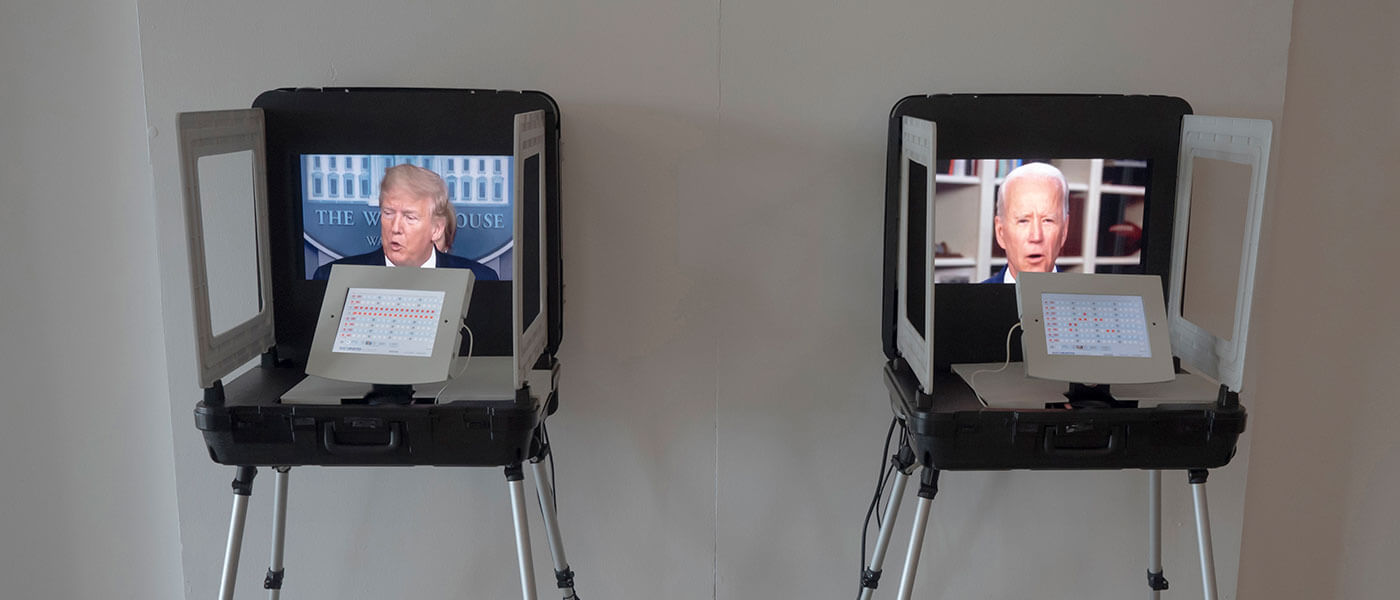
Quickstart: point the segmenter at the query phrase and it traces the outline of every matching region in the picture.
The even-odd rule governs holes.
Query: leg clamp
[[[1162,571],[1154,573],[1148,570],[1148,584],[1150,588],[1155,591],[1163,591],[1169,589],[1169,584]]]
[[[544,443],[539,443],[538,450],[529,457],[528,461],[533,464],[541,462],[547,459],[551,452],[550,444]]]
[[[917,495],[918,497],[931,500],[934,499],[939,489],[938,484],[940,470],[933,468],[926,468],[921,475],[921,483]]]
[[[563,571],[555,571],[557,586],[560,589],[566,590],[567,594],[562,600],[579,600],[574,588],[574,572],[570,569],[566,567]]]
[[[282,589],[282,585],[285,569],[274,571],[268,569],[263,585],[264,589],[274,590],[278,590]]]
[[[891,461],[896,470],[907,475],[911,474],[915,463],[915,456],[912,449],[907,445],[901,445],[896,454],[891,456]]]
[[[562,571],[555,571],[556,580],[558,588],[574,588],[574,573],[571,569],[567,568]]]
[[[237,468],[236,476],[231,485],[234,495],[251,496],[253,480],[256,475],[256,468],[251,466],[241,466]]]
[[[862,588],[874,590],[878,588],[879,582],[882,572],[883,571],[872,570],[867,568],[863,570],[861,580]]]

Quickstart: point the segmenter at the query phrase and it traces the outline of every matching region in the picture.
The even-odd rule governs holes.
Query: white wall
[[[7,1],[0,5],[0,274],[0,596],[7,598],[181,598],[181,572],[171,427],[154,231],[136,3]]]
[[[1259,374],[1259,404],[1253,418],[1255,459],[1249,473],[1240,592],[1246,598],[1394,598],[1394,566],[1400,563],[1400,523],[1394,508],[1400,505],[1400,406],[1395,394],[1395,368],[1400,362],[1400,320],[1393,313],[1399,291],[1393,261],[1400,256],[1400,239],[1393,232],[1400,210],[1391,176],[1400,157],[1400,39],[1393,34],[1400,12],[1395,2],[1368,0],[1332,1],[1300,0],[1295,8],[1278,174],[1271,210],[1275,225],[1266,243],[1270,268],[1261,271],[1253,364]]]
[[[889,408],[880,380],[879,309],[885,118],[894,101],[912,92],[1159,92],[1186,97],[1201,114],[1281,118],[1291,5],[1251,1],[1000,3],[647,2],[408,2],[386,11],[369,2],[185,2],[141,0],[140,26],[155,192],[184,575],[189,597],[209,597],[216,587],[233,470],[209,462],[189,414],[197,400],[173,131],[176,112],[247,106],[260,91],[281,86],[356,85],[465,86],[547,90],[563,107],[566,294],[561,412],[550,422],[558,452],[562,530],[584,597],[765,598],[853,594],[858,583],[859,526],[875,476]],[[297,597],[515,597],[506,490],[496,469],[306,469],[293,471],[286,592]],[[1059,596],[1116,597],[1143,591],[1145,475],[1130,473],[950,473],[935,507],[917,593],[923,598]],[[1238,459],[1211,479],[1222,589],[1233,598],[1248,455],[1247,442]],[[1189,497],[1182,475],[1167,475],[1167,569],[1175,590],[1198,587]],[[271,476],[262,474],[253,503],[240,597],[260,594]],[[537,539],[537,567],[547,574],[545,545]]]

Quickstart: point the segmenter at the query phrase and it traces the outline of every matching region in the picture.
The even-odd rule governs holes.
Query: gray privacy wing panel
[[[896,348],[913,370],[923,392],[933,394],[934,365],[932,356],[934,292],[935,182],[935,167],[937,126],[935,122],[904,115],[901,122],[900,199],[897,286]]]
[[[256,357],[274,345],[265,164],[264,119],[261,109],[179,113],[178,118],[181,178],[184,201],[200,386],[207,387],[239,366]],[[230,286],[215,290],[210,284],[211,271],[222,282],[231,281]],[[255,250],[252,254],[236,250],[249,245]]]
[[[514,115],[514,169],[516,181],[513,187],[514,243],[517,253],[513,263],[512,287],[513,347],[515,362],[514,386],[518,389],[527,384],[534,365],[544,351],[548,337],[548,229],[546,188],[548,164],[544,161],[546,136],[544,111],[538,110]]]
[[[1235,392],[1241,389],[1272,130],[1271,121],[1188,115],[1184,117],[1179,165],[1169,308],[1173,352],[1189,367],[1220,382]]]

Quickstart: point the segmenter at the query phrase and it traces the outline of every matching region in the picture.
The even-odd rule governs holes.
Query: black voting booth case
[[[463,89],[347,88],[269,90],[256,98],[252,109],[180,114],[181,158],[203,399],[193,413],[213,462],[240,467],[234,483],[235,507],[221,598],[231,597],[245,508],[256,466],[276,467],[278,500],[274,560],[265,583],[275,597],[281,586],[281,547],[287,470],[293,466],[504,466],[516,513],[516,538],[525,598],[535,598],[524,514],[522,464],[534,468],[560,588],[572,599],[572,576],[559,545],[550,489],[541,462],[550,454],[543,421],[558,408],[556,351],[562,338],[559,162],[560,112],[554,100],[542,92]],[[350,397],[339,403],[289,403],[282,396],[303,380],[326,281],[311,277],[318,264],[336,257],[330,240],[350,248],[347,235],[315,224],[350,222],[359,215],[325,216],[336,206],[309,202],[313,195],[343,199],[376,197],[384,167],[444,156],[431,170],[444,169],[460,226],[471,223],[499,229],[488,250],[477,249],[481,261],[494,260],[501,280],[476,279],[459,354],[475,361],[511,361],[518,386],[495,397],[440,401],[421,385],[407,405],[375,405]],[[250,155],[257,256],[256,315],[217,333],[211,325],[211,279],[222,276],[207,264],[205,212],[221,197],[201,188],[202,158],[233,153]],[[520,366],[519,337],[511,325],[523,318],[544,326],[533,330],[539,361]],[[538,207],[521,219],[520,187],[537,194]],[[522,172],[539,176],[538,187],[518,184]],[[223,378],[259,356],[257,365],[229,380]],[[521,234],[521,221],[537,223],[538,235]],[[471,213],[474,203],[496,209],[492,214]],[[457,244],[477,232],[461,228]],[[522,310],[533,299],[539,310]]]
[[[267,332],[233,334],[251,338],[232,359],[209,365],[203,376],[208,390],[194,415],[214,461],[234,465],[499,465],[528,458],[532,434],[546,409],[557,400],[553,389],[518,394],[513,401],[460,402],[408,407],[285,405],[277,400],[302,378],[326,282],[308,279],[304,209],[300,157],[306,154],[464,155],[511,155],[513,115],[541,109],[545,117],[545,185],[547,240],[547,348],[539,371],[556,370],[553,357],[562,335],[558,152],[559,120],[557,105],[544,93],[479,90],[404,89],[278,89],[261,94],[253,105],[263,120],[265,185],[267,277],[263,278],[266,316],[260,314],[258,326],[270,325],[273,343],[267,344]],[[476,356],[511,355],[511,287],[508,281],[481,281],[474,290],[468,319]],[[262,365],[230,382],[216,380],[251,356],[263,355]],[[197,177],[189,176],[186,185],[198,185]],[[228,122],[245,117],[230,113]]]
[[[1193,116],[1185,100],[1164,96],[957,94],[906,97],[894,105],[888,125],[882,336],[885,358],[884,381],[895,418],[907,433],[907,443],[890,461],[896,477],[875,557],[862,575],[862,598],[869,598],[878,584],[888,533],[907,476],[923,468],[920,503],[898,597],[909,598],[929,508],[941,470],[1144,469],[1151,473],[1152,551],[1148,572],[1152,598],[1168,587],[1160,566],[1157,491],[1159,470],[1187,470],[1198,493],[1198,526],[1202,525],[1202,568],[1207,571],[1207,598],[1215,597],[1203,487],[1207,470],[1225,465],[1232,459],[1247,418],[1238,396],[1263,184],[1271,126],[1266,122]],[[1088,401],[1067,384],[1062,402],[1031,408],[986,406],[952,365],[1022,360],[1020,338],[1009,333],[1019,320],[1015,285],[981,282],[1005,263],[990,240],[993,198],[1010,158],[1043,159],[1134,159],[1090,163],[1088,185],[1070,182],[1070,220],[1084,219],[1081,232],[1070,225],[1069,239],[1083,242],[1076,257],[1058,262],[1060,270],[1158,275],[1170,304],[1169,317],[1179,374],[1183,365],[1220,383],[1199,397],[1141,405],[1102,394]],[[1243,247],[1233,336],[1212,337],[1182,313],[1182,289],[1193,170],[1204,158],[1252,166],[1251,195],[1232,200],[1250,204],[1238,243]],[[981,248],[934,246],[953,230],[946,223],[923,232],[918,210],[902,210],[901,195],[911,196],[906,165],[906,117],[932,123],[937,179],[933,203],[941,209],[962,188],[980,189]],[[916,256],[903,263],[900,252],[925,239],[934,264],[928,281],[928,357],[910,356],[897,341],[903,298],[924,274],[900,271],[924,266]],[[1094,218],[1085,197],[1102,192],[1132,195],[1132,246],[1112,248],[1109,240],[1082,234],[1112,217]],[[1105,165],[1130,164],[1125,181],[1109,182]],[[964,271],[958,283],[937,282],[939,270]],[[927,368],[927,386],[915,372]],[[1095,251],[1115,255],[1094,261]]]
[[[1138,408],[1128,405],[1076,410],[1001,410],[982,406],[966,383],[949,370],[954,363],[1000,362],[1006,358],[1005,334],[1018,321],[1014,286],[1002,284],[934,283],[932,353],[936,380],[932,395],[922,390],[895,345],[898,248],[900,124],[905,115],[936,122],[938,158],[992,158],[1011,155],[1057,157],[1134,157],[1149,161],[1138,265],[1113,265],[1113,272],[1159,274],[1165,291],[1170,282],[1182,120],[1191,110],[1181,99],[1157,96],[1098,96],[948,95],[910,97],[899,102],[891,113],[886,194],[886,238],[882,340],[887,361],[886,380],[895,413],[907,419],[921,462],[942,469],[1143,469],[1214,468],[1229,462],[1245,420],[1236,390],[1190,404]],[[1020,360],[1019,344],[1013,339],[1011,361]]]

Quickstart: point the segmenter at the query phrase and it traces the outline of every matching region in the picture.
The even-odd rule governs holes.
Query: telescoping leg
[[[574,587],[574,574],[567,561],[557,520],[557,515],[552,487],[545,470],[543,460],[549,451],[547,447],[540,455],[529,460],[536,483],[536,487],[542,515],[553,560],[557,586],[562,593],[563,600],[578,600]]]
[[[233,596],[240,555],[249,497],[252,492],[252,483],[256,473],[256,467],[242,466],[237,468],[236,476],[232,483],[234,498],[220,588],[219,600],[232,600]]]
[[[505,467],[505,474],[510,491],[522,591],[523,600],[537,600],[527,519],[522,466],[518,463]]]
[[[1161,560],[1161,474],[1160,470],[1149,470],[1148,500],[1149,510],[1148,520],[1149,536],[1149,562],[1147,574],[1151,600],[1159,600],[1161,596],[1161,591],[1168,589],[1168,583],[1164,575]]]
[[[290,467],[275,467],[273,535],[270,563],[264,582],[264,588],[269,590],[269,600],[279,600],[284,574],[283,562],[285,535],[286,509]]]
[[[860,600],[870,600],[878,586],[886,553],[895,521],[910,475],[915,468],[912,458],[912,452],[904,452],[902,447],[900,452],[893,457],[895,471],[893,483],[870,563],[862,573]]]
[[[1204,600],[1217,600],[1217,591],[1207,500],[1205,486],[1208,475],[1208,471],[1204,469],[1193,469],[1188,472],[1190,482],[1193,492],[1204,593]]]
[[[921,477],[921,484],[918,493],[918,502],[903,573],[901,579],[898,600],[909,600],[912,596],[912,590],[922,546],[931,504],[938,490],[939,470],[925,467]]]

